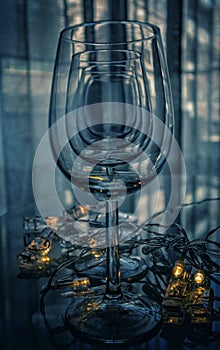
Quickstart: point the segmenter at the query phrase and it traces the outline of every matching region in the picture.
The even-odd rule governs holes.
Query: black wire
[[[220,281],[214,276],[220,272],[220,265],[211,258],[219,259],[220,257],[218,250],[210,249],[208,245],[213,245],[217,248],[220,248],[220,243],[214,241],[209,238],[220,229],[220,226],[218,226],[208,232],[204,239],[197,239],[190,241],[184,228],[183,228],[177,223],[172,224],[170,227],[162,226],[158,223],[150,223],[141,225],[140,231],[153,235],[153,237],[144,239],[137,239],[133,238],[127,241],[130,251],[140,246],[145,246],[149,249],[152,248],[151,252],[152,256],[159,249],[164,248],[168,251],[172,251],[180,255],[180,259],[185,260],[187,265],[198,269],[202,268],[209,278],[216,284],[220,284]],[[76,259],[76,257],[71,258],[57,266],[53,271],[46,286],[41,292],[40,305],[40,309],[41,313],[44,318],[45,324],[52,337],[62,331],[66,331],[65,326],[53,329],[50,325],[46,317],[44,301],[46,295],[50,290],[65,287],[65,285],[69,280],[73,273],[68,274],[59,278],[55,279],[55,277],[60,270],[69,266],[73,267],[91,248],[84,248]],[[161,284],[162,283],[165,287],[167,283],[164,277],[163,277],[159,268],[155,269],[156,263],[156,259],[154,265],[149,270],[153,273],[156,284],[153,285],[146,275],[145,282],[149,283],[154,288],[157,293],[163,294],[165,291]],[[186,207],[213,201],[219,201],[220,198],[210,198],[188,203],[184,203],[181,207]],[[161,211],[153,215],[151,220],[168,211],[172,211],[173,209]],[[156,231],[155,228],[164,228],[166,231],[162,234]],[[172,229],[177,230],[172,234],[168,229]],[[167,272],[169,271],[170,267],[167,267]],[[74,337],[73,342],[77,341]],[[68,345],[69,347],[72,343]]]
[[[40,311],[45,323],[45,325],[47,329],[50,334],[50,338],[51,340],[55,345],[65,349],[72,345],[73,344],[79,340],[77,338],[73,337],[72,341],[66,345],[59,344],[54,340],[54,336],[58,334],[58,333],[67,332],[68,330],[65,325],[61,327],[57,327],[53,328],[48,321],[46,316],[44,300],[47,293],[52,289],[56,289],[56,285],[58,287],[59,283],[59,279],[56,283],[52,283],[55,276],[58,271],[68,266],[77,262],[83,255],[87,253],[89,249],[84,249],[77,258],[75,257],[68,260],[64,262],[57,266],[51,275],[46,286],[41,292],[40,305]],[[65,276],[60,279],[63,281],[63,278],[68,276]],[[60,286],[62,285],[61,283]]]

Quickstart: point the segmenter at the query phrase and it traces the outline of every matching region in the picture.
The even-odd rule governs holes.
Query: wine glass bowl
[[[87,159],[96,163],[100,162],[103,166],[111,167],[123,163],[117,153],[120,147],[120,156],[128,161],[137,156],[137,151],[140,146],[144,149],[149,141],[150,132],[152,124],[150,114],[148,118],[142,118],[141,112],[137,113],[133,110],[128,111],[127,104],[142,107],[150,111],[150,102],[145,100],[147,95],[140,90],[144,88],[144,77],[140,54],[138,52],[134,52],[123,50],[99,50],[96,52],[90,52],[79,54],[75,62],[74,68],[68,80],[67,103],[67,108],[66,113],[70,113],[66,119],[67,131],[73,151],[82,158]],[[90,109],[87,113],[81,110],[77,114],[71,115],[72,111],[80,107],[92,104],[98,104],[94,110]],[[71,136],[71,130],[80,130],[73,139]],[[89,59],[88,67],[85,67],[86,58]],[[143,129],[148,132],[147,135],[140,132]],[[115,124],[112,119],[113,114],[115,117]],[[116,145],[113,140],[117,140]],[[90,57],[93,57],[93,62]]]
[[[120,269],[119,240],[120,224],[118,220],[118,210],[125,196],[137,192],[155,178],[164,165],[172,141],[173,113],[168,71],[159,29],[154,25],[128,21],[102,21],[70,27],[61,32],[55,66],[51,96],[49,125],[52,150],[58,166],[66,177],[70,180],[75,188],[85,194],[88,201],[92,198],[95,204],[99,202],[105,210],[106,223],[104,228],[106,255],[106,284],[105,291],[95,288],[85,297],[71,303],[66,312],[66,323],[72,332],[89,340],[110,343],[126,343],[145,338],[157,329],[160,317],[148,298],[142,296],[137,288],[130,289],[120,283]],[[60,128],[59,121],[64,119],[64,128]],[[63,143],[64,133],[67,141]]]

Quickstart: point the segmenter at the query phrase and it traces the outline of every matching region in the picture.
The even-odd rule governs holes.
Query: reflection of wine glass
[[[68,307],[66,314],[66,322],[74,332],[87,338],[112,343],[120,343],[133,341],[149,334],[158,324],[157,316],[148,300],[134,292],[123,289],[120,282],[119,236],[118,209],[126,194],[135,193],[156,176],[164,164],[171,142],[167,129],[172,129],[172,106],[167,69],[162,46],[159,29],[153,25],[130,22],[111,22],[105,21],[68,28],[62,32],[59,45],[54,75],[50,110],[51,142],[54,154],[60,169],[78,189],[80,201],[85,193],[89,205],[97,206],[97,202],[102,202],[106,217],[105,233],[106,237],[105,244],[107,257],[106,276],[106,289],[104,295],[93,290],[88,297],[74,302]],[[57,122],[65,115],[65,131]],[[68,136],[68,142],[63,146],[63,132]],[[160,120],[159,128],[155,120]]]

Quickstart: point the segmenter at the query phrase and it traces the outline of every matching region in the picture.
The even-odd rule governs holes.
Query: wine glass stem
[[[106,289],[104,298],[110,300],[121,298],[122,296],[120,284],[120,267],[119,244],[119,240],[118,217],[118,202],[109,200],[110,201],[106,201],[106,241],[107,245],[106,252],[107,256],[106,259],[107,263],[106,270]]]

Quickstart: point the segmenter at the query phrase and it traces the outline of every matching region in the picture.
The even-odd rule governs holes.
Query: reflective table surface
[[[49,332],[44,320],[42,317],[39,306],[42,286],[47,282],[48,278],[32,279],[18,278],[19,268],[17,260],[17,255],[24,249],[23,236],[24,232],[22,228],[23,216],[34,216],[34,206],[31,205],[3,216],[0,218],[1,228],[1,306],[0,305],[1,315],[0,331],[1,333],[1,349],[8,350],[16,349],[29,350],[48,350],[60,348],[58,344],[67,345],[62,348],[84,350],[103,349],[107,347],[106,345],[95,345],[87,344],[82,340],[75,340],[69,333],[57,328],[62,320],[61,316],[65,311],[70,302],[69,299],[62,298],[57,294],[50,293],[45,299],[45,309],[47,320],[51,327]],[[178,329],[178,327],[172,329],[170,333],[161,329],[152,338],[139,344],[129,345],[108,346],[109,349],[127,349],[131,350],[160,349],[190,349],[189,341],[181,339],[184,332],[184,328]],[[219,201],[212,203],[212,209],[210,212],[210,203],[204,203],[198,208],[194,208],[194,212],[188,211],[185,216],[186,220],[195,220],[198,225],[197,229],[202,226],[204,228],[207,220],[209,226],[213,227],[210,221],[211,212],[219,212]],[[210,341],[200,338],[194,344],[196,349],[211,349],[216,350],[220,348],[220,340],[215,332],[215,338]],[[220,320],[213,322],[212,330],[220,333]],[[219,288],[214,283],[213,287],[215,296],[220,296]],[[214,309],[218,309],[217,302]]]

